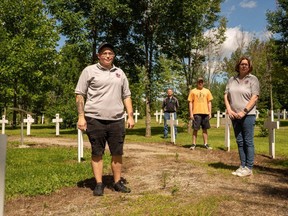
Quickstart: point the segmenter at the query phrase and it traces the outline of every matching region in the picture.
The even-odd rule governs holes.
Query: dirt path
[[[119,209],[129,208],[126,205],[126,199],[136,199],[147,193],[164,194],[171,197],[171,191],[175,190],[175,199],[181,200],[181,205],[192,203],[197,203],[198,198],[209,197],[226,197],[226,201],[221,203],[212,215],[288,215],[288,171],[273,168],[268,164],[272,161],[265,156],[257,155],[255,161],[255,167],[254,176],[246,178],[241,178],[230,175],[232,171],[238,167],[238,154],[235,152],[227,152],[220,150],[207,150],[200,147],[194,151],[167,143],[159,144],[140,144],[126,143],[125,149],[123,173],[123,177],[128,180],[129,186],[132,190],[131,194],[125,195],[111,191],[109,188],[105,188],[104,197],[93,197],[91,188],[93,183],[92,179],[84,180],[85,187],[77,186],[69,188],[64,188],[48,196],[42,196],[23,198],[17,198],[6,203],[5,208],[5,216],[40,215],[88,215],[125,215],[125,213],[119,213]],[[55,144],[58,145],[76,146],[75,140],[63,139],[65,138],[41,139],[32,137],[28,142],[47,145]],[[104,176],[104,182],[109,186],[111,184],[111,175]],[[147,212],[137,215],[154,215],[153,212]],[[113,207],[113,201],[117,203],[117,208]],[[83,145],[89,146],[88,142]],[[108,208],[107,202],[111,204]]]

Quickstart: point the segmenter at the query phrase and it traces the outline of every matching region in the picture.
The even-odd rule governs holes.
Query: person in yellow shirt
[[[211,149],[213,148],[209,146],[208,141],[208,131],[206,131],[210,128],[210,124],[209,120],[211,119],[212,103],[213,97],[209,89],[205,88],[204,87],[204,79],[200,76],[197,81],[197,88],[192,89],[189,94],[188,98],[189,104],[189,110],[190,118],[192,121],[193,134],[192,137],[192,146],[189,148],[194,151],[196,147],[197,133],[201,126],[202,128],[202,132],[204,144],[205,149]]]

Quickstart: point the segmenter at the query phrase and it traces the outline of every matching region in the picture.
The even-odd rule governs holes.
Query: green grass
[[[91,179],[93,177],[90,165],[90,149],[85,149],[84,156],[85,161],[81,163],[77,163],[77,146],[73,147],[42,147],[36,146],[33,148],[16,148],[20,143],[20,128],[12,129],[8,127],[5,132],[9,136],[19,136],[19,141],[9,142],[7,150],[6,183],[6,199],[12,198],[20,195],[29,196],[34,196],[40,194],[49,194],[54,191],[63,187],[69,187],[84,179]],[[151,129],[151,137],[145,137],[145,122],[141,118],[132,130],[127,130],[126,143],[163,143],[167,141],[162,138],[163,134],[163,124],[159,124],[152,120]],[[287,131],[288,125],[286,120],[281,122],[282,127],[276,131],[276,159],[271,162],[273,166],[281,168],[288,168],[288,159]],[[219,150],[225,149],[224,142],[224,125],[216,129],[216,119],[212,119],[211,122],[212,127],[209,131],[209,142],[214,149]],[[191,144],[191,135],[187,131],[187,127],[180,119],[178,129],[179,132],[175,143],[179,146],[188,148]],[[31,131],[32,137],[55,137],[55,127],[48,125],[32,125]],[[257,135],[260,129],[256,126],[255,133],[255,153],[260,154],[269,155],[268,137],[261,137]],[[60,129],[60,137],[71,138],[77,140],[77,130],[73,129]],[[231,129],[231,151],[237,150],[232,128]],[[104,160],[105,167],[104,171],[110,169],[110,156],[105,155]],[[201,132],[199,132],[198,143],[202,145],[202,139]],[[159,204],[159,215],[162,215],[161,205]],[[24,130],[24,144],[30,144],[25,142],[26,130]],[[148,197],[153,203],[153,199],[159,199],[156,197]],[[175,154],[175,160],[178,160],[179,155]],[[174,188],[174,192],[177,193],[177,188]],[[83,139],[88,139],[85,135]]]

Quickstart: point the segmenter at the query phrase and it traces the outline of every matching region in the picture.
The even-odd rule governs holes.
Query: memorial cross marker
[[[8,120],[5,119],[5,115],[2,115],[2,120],[0,120],[0,122],[2,125],[2,134],[5,134],[5,124],[8,123]]]
[[[283,114],[283,119],[286,120],[287,114],[287,112],[285,108],[282,112]]]
[[[275,129],[279,129],[279,121],[274,122],[274,113],[272,109],[270,112],[270,119],[268,116],[268,121],[267,119],[264,123],[264,127],[268,129],[269,133],[269,154],[274,160],[275,156]]]
[[[176,127],[173,127],[178,125],[178,120],[175,120],[174,117],[174,113],[170,113],[170,120],[167,120],[167,124],[169,124],[170,128],[171,139],[171,143],[177,144],[176,143],[175,128]]]
[[[24,119],[24,122],[27,123],[27,135],[30,135],[30,131],[32,123],[34,123],[34,120],[30,114],[27,114],[27,119]]]
[[[225,145],[227,148],[228,153],[230,150],[230,126],[232,123],[230,117],[229,119],[229,115],[226,114],[225,117]]]
[[[44,124],[44,114],[42,114],[41,120],[41,124]]]
[[[224,116],[226,115],[222,113],[221,115],[220,111],[217,111],[217,114],[213,116],[217,118],[216,127],[217,128],[219,128],[220,124],[220,118],[226,117]]]
[[[140,115],[140,112],[139,114],[137,108],[135,113],[132,114],[135,116],[135,123],[137,123],[138,119],[138,115]]]
[[[79,164],[81,162],[81,158],[83,158],[83,133],[79,128],[78,130],[78,160]]]
[[[53,121],[51,122],[56,123],[56,136],[60,135],[59,134],[60,123],[64,121],[63,120],[62,118],[59,118],[59,114],[56,114],[56,118],[51,120]]]
[[[128,115],[126,111],[125,111],[124,115],[125,123],[127,120],[127,115]]]
[[[159,124],[161,124],[162,123],[163,111],[161,108],[160,113]]]
[[[3,216],[4,214],[4,209],[5,191],[5,177],[6,159],[6,154],[7,140],[7,136],[3,134],[1,134],[0,137],[0,216]]]
[[[160,121],[159,120],[159,116],[160,114],[157,109],[156,112],[154,114],[156,117],[156,122]]]

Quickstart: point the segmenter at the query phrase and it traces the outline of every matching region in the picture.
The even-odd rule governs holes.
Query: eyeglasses
[[[112,52],[104,52],[99,55],[104,56],[112,56],[112,57],[116,55]]]

